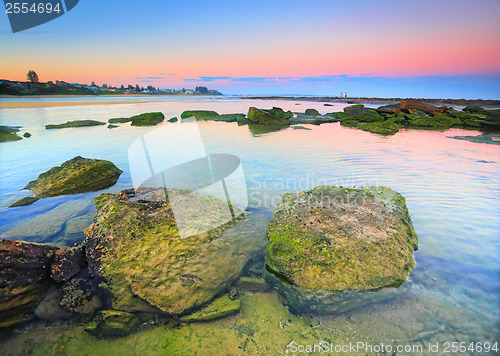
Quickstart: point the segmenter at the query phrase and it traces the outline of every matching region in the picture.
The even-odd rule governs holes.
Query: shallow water
[[[455,341],[496,342],[500,333],[499,316],[500,278],[500,151],[499,146],[456,140],[448,136],[473,135],[477,132],[455,129],[444,131],[403,130],[393,136],[385,137],[331,123],[319,126],[305,125],[313,130],[283,130],[254,136],[247,126],[220,122],[198,122],[206,153],[230,153],[240,158],[247,184],[249,210],[263,214],[269,219],[282,194],[307,190],[324,183],[346,186],[385,185],[404,195],[419,239],[419,250],[416,254],[417,266],[413,272],[410,291],[389,302],[362,308],[337,316],[299,316],[294,322],[307,334],[312,322],[315,331],[304,339],[315,341],[322,340],[418,343]],[[43,125],[82,119],[106,121],[110,118],[128,116],[151,111],[162,111],[167,119],[189,109],[208,109],[223,113],[247,112],[250,106],[265,108],[277,106],[299,112],[313,107],[324,113],[341,110],[344,105],[326,106],[321,103],[196,97],[146,103],[0,110],[0,125],[18,125],[33,135],[30,139],[0,144],[0,238],[18,239],[69,245],[83,240],[83,229],[89,226],[95,210],[92,199],[103,191],[76,195],[43,199],[30,206],[7,209],[8,204],[28,194],[22,187],[42,172],[77,155],[110,160],[124,171],[117,184],[104,191],[115,192],[132,187],[127,150],[133,141],[154,128],[132,127],[128,124],[109,130],[106,126],[55,130],[45,130]],[[62,323],[41,326],[35,323],[24,327],[26,332],[6,341],[7,345],[19,347],[28,337],[47,338],[46,345],[56,341],[45,335],[47,326],[62,334],[66,330],[79,331],[78,326]],[[247,316],[245,307],[240,316],[188,328],[200,339],[212,330],[226,331],[235,329]],[[262,346],[273,342],[257,332],[246,336],[257,350],[273,353],[283,351],[298,336],[284,334],[275,341],[275,349]],[[263,314],[271,306],[277,314],[279,296],[274,292],[248,294],[245,300],[252,305],[262,303]],[[145,328],[133,336],[113,341],[116,347],[152,337]],[[277,333],[283,331],[281,320],[279,325],[272,324],[267,331]],[[210,345],[201,346],[197,351],[209,353]],[[165,338],[176,333],[165,326]],[[233,341],[242,343],[240,333]],[[89,343],[109,343],[85,339]],[[250,312],[260,315],[258,307]],[[186,337],[180,330],[177,338]],[[148,349],[146,344],[135,351]],[[258,226],[255,231],[261,231],[266,227]],[[240,348],[233,353],[246,351]]]

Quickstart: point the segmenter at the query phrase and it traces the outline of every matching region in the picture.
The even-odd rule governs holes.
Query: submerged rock
[[[177,117],[173,117],[167,120],[169,123],[174,123],[178,121],[178,118]]]
[[[247,116],[249,121],[256,124],[283,124],[287,125],[292,117],[293,117],[293,113],[290,111],[285,112],[282,108],[274,107],[269,110],[259,109],[254,107],[250,107]]]
[[[481,135],[477,136],[454,136],[449,138],[451,138],[459,140],[463,140],[478,143],[484,143],[489,144],[500,145],[500,136],[496,135]]]
[[[94,319],[85,329],[85,331],[94,336],[107,338],[125,336],[134,331],[140,324],[139,318],[133,314],[121,311],[113,310],[103,310],[98,313]]]
[[[13,326],[28,318],[32,313],[33,308],[51,285],[50,272],[50,264],[58,247],[15,241],[4,240],[0,242],[0,329]]]
[[[86,231],[86,251],[90,274],[105,279],[104,286],[111,296],[113,308],[129,312],[140,311],[161,311],[171,314],[180,314],[204,305],[226,289],[239,275],[247,262],[265,246],[265,242],[245,232],[243,228],[248,221],[237,222],[239,229],[233,233],[232,225],[245,215],[236,206],[232,206],[236,219],[229,222],[223,219],[227,203],[198,193],[185,195],[188,191],[176,190],[168,190],[168,199],[165,198],[165,190],[144,188],[129,194],[103,194],[96,198],[97,216],[94,223]],[[190,214],[190,207],[201,209],[205,212],[197,216],[192,236],[185,238],[180,237],[170,201],[182,196],[187,198],[184,213]],[[213,221],[221,221],[220,226],[209,230],[202,228],[206,224],[213,226]],[[220,238],[224,232],[224,238]]]
[[[222,318],[239,312],[241,307],[241,303],[240,299],[230,299],[228,295],[224,295],[224,296],[216,300],[206,307],[190,315],[184,316],[180,318],[180,321],[185,322],[197,322],[213,320]]]
[[[74,194],[105,189],[115,184],[122,172],[110,161],[94,159],[89,159],[78,156],[65,162],[61,166],[57,166],[39,175],[37,179],[28,183],[24,189],[29,189],[35,194],[35,198],[30,198],[34,201],[30,202],[29,198],[24,198],[10,206],[10,207],[30,204],[40,198]]]
[[[312,130],[311,128],[307,128],[303,126],[292,126],[292,129],[297,130]]]
[[[45,125],[46,130],[47,129],[55,129],[70,128],[83,127],[87,127],[105,125],[106,123],[98,121],[92,120],[73,120],[75,121],[71,121],[61,124],[51,124]]]
[[[285,193],[276,209],[273,218],[268,225],[267,236],[270,243],[266,251],[265,257],[268,268],[274,273],[284,278],[290,284],[308,290],[355,292],[371,291],[387,287],[400,285],[408,279],[410,270],[415,266],[413,251],[417,249],[417,238],[403,196],[389,188],[381,187],[367,187],[355,189],[330,186],[321,186],[299,195]]]

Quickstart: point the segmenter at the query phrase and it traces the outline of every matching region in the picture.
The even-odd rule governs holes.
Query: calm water
[[[207,153],[232,153],[241,159],[247,183],[249,207],[268,216],[284,192],[300,192],[324,183],[347,186],[380,185],[388,186],[404,195],[419,239],[419,250],[416,254],[417,266],[412,275],[412,289],[402,300],[353,311],[349,316],[349,329],[379,342],[397,337],[406,342],[443,341],[499,341],[500,263],[500,150],[498,146],[455,140],[447,136],[475,135],[480,133],[455,129],[443,132],[414,130],[403,130],[391,137],[384,137],[354,129],[341,127],[339,123],[309,126],[313,130],[286,130],[253,136],[247,125],[239,127],[236,123],[200,122],[199,127]],[[0,238],[18,239],[69,245],[83,240],[83,229],[88,227],[95,211],[92,199],[102,192],[43,199],[28,207],[6,209],[7,205],[28,194],[22,187],[42,172],[77,155],[110,160],[124,171],[117,184],[106,191],[115,192],[132,187],[127,153],[130,143],[153,128],[135,128],[125,124],[111,130],[105,126],[73,129],[45,130],[43,125],[82,119],[106,121],[110,118],[128,116],[151,111],[162,111],[167,119],[189,109],[208,109],[223,113],[247,112],[250,105],[265,108],[277,106],[299,112],[313,107],[324,113],[341,110],[344,105],[326,106],[321,103],[249,100],[221,98],[212,99],[198,97],[148,103],[0,110],[0,125],[18,125],[33,135],[30,139],[0,144]],[[340,329],[347,326],[336,316],[321,316],[320,321],[325,328]]]

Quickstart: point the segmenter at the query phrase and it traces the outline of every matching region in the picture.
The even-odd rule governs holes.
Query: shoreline
[[[0,109],[7,109],[30,108],[57,107],[77,106],[100,105],[127,104],[133,104],[150,103],[155,101],[139,100],[125,100],[121,101],[115,100],[100,101],[96,100],[90,101],[22,101],[18,102],[6,101],[4,102],[0,101]]]

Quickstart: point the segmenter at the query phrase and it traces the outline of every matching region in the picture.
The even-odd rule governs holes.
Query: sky
[[[372,1],[345,0],[339,1],[268,1],[82,0],[73,10],[50,22],[29,30],[13,33],[2,5],[0,16],[0,79],[25,80],[28,69],[36,70],[41,81],[60,80],[71,82],[115,85],[128,84],[151,85],[162,88],[193,88],[200,85],[219,90],[226,94],[251,94],[278,95],[282,94],[335,96],[347,91],[349,96],[384,97],[423,97],[500,99],[500,1],[492,0]]]

